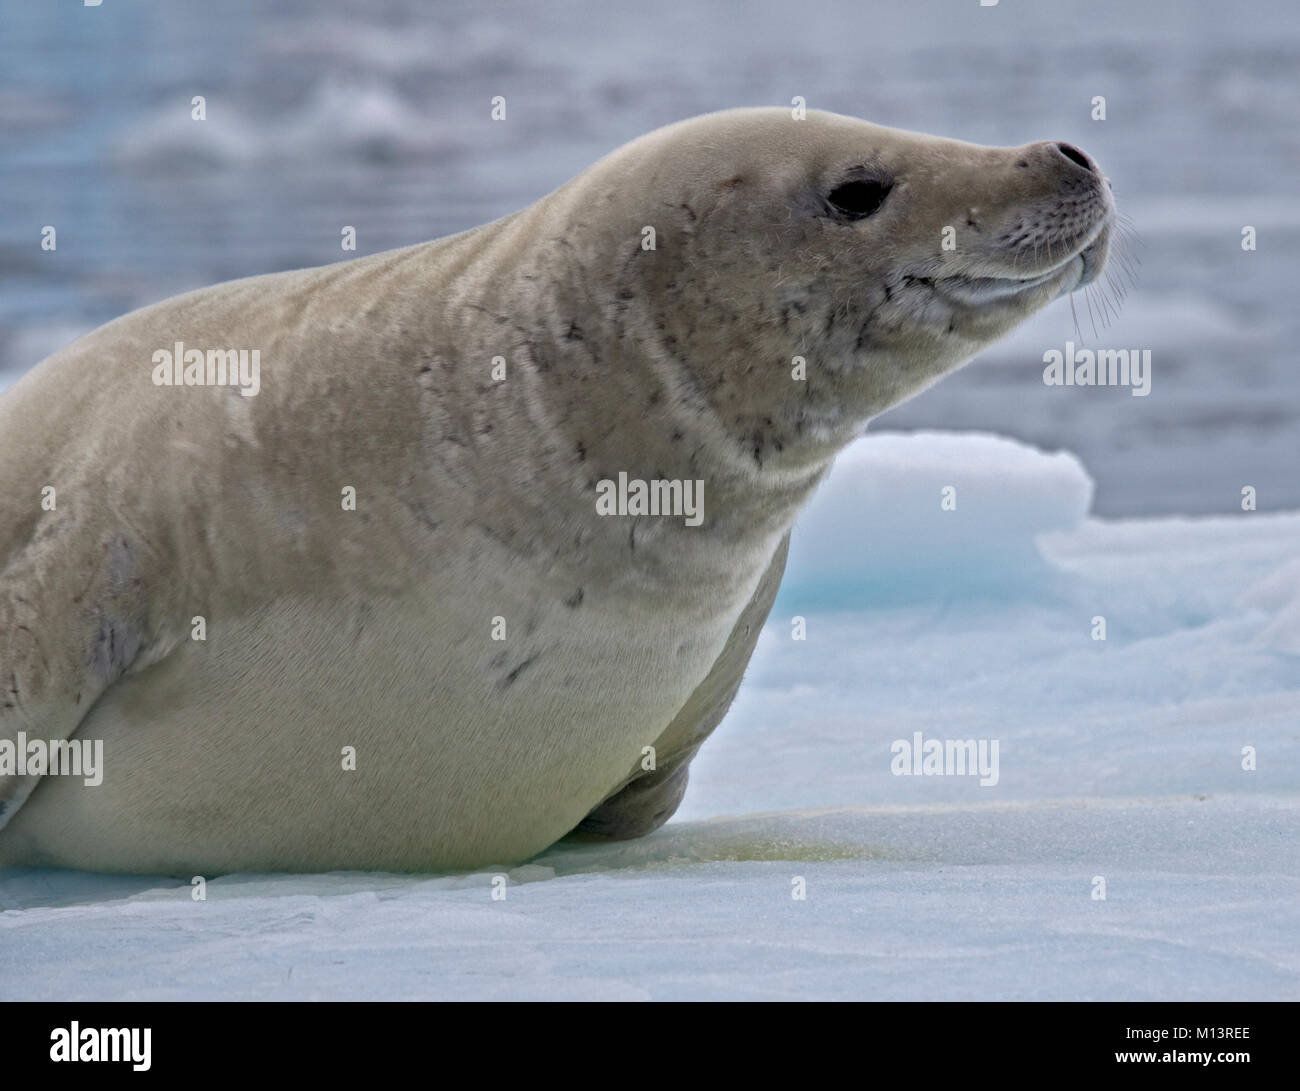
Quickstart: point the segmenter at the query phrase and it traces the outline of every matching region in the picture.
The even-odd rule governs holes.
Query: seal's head
[[[794,449],[800,436],[819,447],[842,444],[869,418],[933,383],[1052,300],[1097,278],[1106,258],[1115,213],[1109,184],[1092,158],[1070,144],[1039,142],[1017,147],[987,147],[879,126],[815,110],[798,120],[786,109],[747,109],[709,115],[662,129],[627,146],[584,175],[583,202],[599,208],[624,259],[608,283],[640,338],[655,342],[657,356],[678,362],[694,395],[707,400],[728,429]],[[791,382],[793,356],[807,359],[807,380]],[[628,247],[654,226],[655,249]]]

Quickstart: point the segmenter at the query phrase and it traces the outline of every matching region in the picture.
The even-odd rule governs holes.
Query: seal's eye
[[[879,180],[857,179],[838,185],[828,196],[828,200],[833,209],[847,218],[854,220],[866,218],[876,212],[880,208],[890,191],[890,184]]]

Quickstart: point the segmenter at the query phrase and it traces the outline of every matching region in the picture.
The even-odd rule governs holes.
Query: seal
[[[460,869],[525,860],[563,837],[635,837],[664,823],[682,798],[690,759],[730,705],[778,586],[792,522],[835,458],[870,418],[930,385],[1050,301],[1098,276],[1115,214],[1108,184],[1091,158],[1065,143],[988,148],[815,112],[749,108],[685,121],[631,142],[525,210],[458,236],[334,265],[225,283],[133,311],[44,360],[0,398],[0,760],[7,825],[0,834],[3,863],[189,875],[237,870]],[[103,746],[98,779],[67,774],[79,744]]]

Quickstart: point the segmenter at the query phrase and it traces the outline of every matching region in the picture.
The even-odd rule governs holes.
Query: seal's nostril
[[[1092,162],[1085,153],[1072,145],[1064,143],[1057,143],[1056,147],[1061,154],[1079,166],[1090,172],[1095,172],[1095,168]]]

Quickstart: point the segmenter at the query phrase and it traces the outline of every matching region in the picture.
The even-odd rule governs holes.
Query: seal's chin
[[[1080,253],[1079,258],[1082,262],[1082,268],[1078,281],[1068,290],[1072,291],[1088,284],[1097,278],[1103,270],[1108,252],[1109,238],[1109,226],[1099,236]]]

